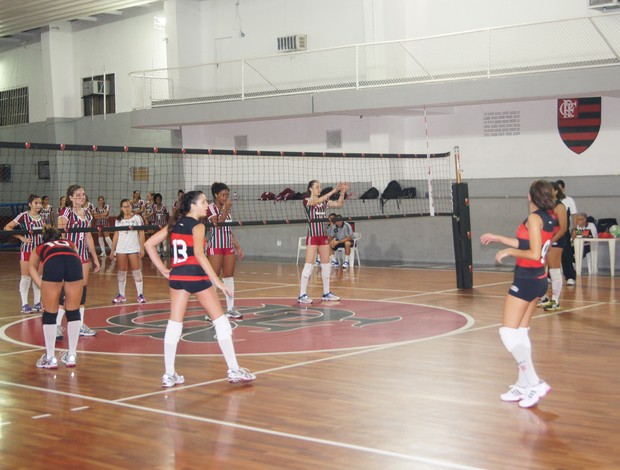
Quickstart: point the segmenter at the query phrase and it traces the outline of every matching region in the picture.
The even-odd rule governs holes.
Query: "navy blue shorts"
[[[548,282],[546,276],[542,278],[530,278],[518,277],[514,278],[513,283],[508,292],[508,294],[528,302],[541,297],[546,294],[548,287]]]
[[[59,255],[49,258],[44,264],[43,269],[42,280],[52,282],[73,282],[83,280],[83,270],[81,260],[76,256],[69,256]]]
[[[191,281],[178,281],[173,280],[169,281],[169,288],[176,290],[184,290],[192,294],[205,290],[211,287],[212,285],[211,281],[207,280]]]

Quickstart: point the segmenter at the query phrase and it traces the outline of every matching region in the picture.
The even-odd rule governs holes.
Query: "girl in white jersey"
[[[14,235],[21,241],[20,250],[20,267],[21,277],[19,287],[21,298],[21,312],[25,314],[36,313],[42,311],[41,298],[41,293],[39,288],[36,284],[32,284],[32,278],[29,271],[29,262],[30,256],[42,242],[40,231],[37,233],[31,233],[23,235]],[[21,213],[4,227],[4,230],[26,230],[30,231],[43,228],[43,219],[40,215],[41,203],[41,199],[38,195],[30,194],[28,201],[29,210]],[[34,306],[30,307],[28,300],[28,295],[31,285],[32,285],[34,297]]]
[[[308,221],[308,235],[306,241],[306,261],[301,275],[300,294],[297,300],[301,304],[310,304],[314,301],[307,295],[307,286],[314,267],[314,263],[318,252],[321,264],[321,272],[323,284],[323,301],[339,301],[339,297],[330,292],[330,282],[331,268],[329,262],[330,251],[327,230],[327,223],[316,219],[326,219],[326,208],[331,207],[341,207],[344,203],[345,194],[349,189],[349,184],[341,182],[331,191],[321,196],[321,189],[320,182],[312,179],[307,186],[309,197],[303,200],[304,211]],[[339,197],[337,201],[333,201],[329,198],[339,191]]]
[[[134,230],[130,228],[143,225],[143,220],[141,216],[133,213],[131,203],[129,199],[123,199],[120,204],[121,212],[117,218],[115,223],[116,227],[131,227],[127,230],[115,231],[114,235],[112,249],[110,257],[113,261],[116,256],[118,269],[117,274],[119,289],[118,295],[113,300],[114,304],[126,302],[125,292],[128,264],[131,269],[137,292],[137,303],[146,303],[143,293],[143,281],[142,272],[140,266],[140,258],[144,257],[144,249],[145,235],[143,230]]]

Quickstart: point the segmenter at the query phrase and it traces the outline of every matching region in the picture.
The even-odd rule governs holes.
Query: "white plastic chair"
[[[304,235],[303,237],[299,237],[298,241],[297,254],[296,264],[298,264],[300,253],[302,250],[306,251],[306,238]],[[304,259],[305,261],[305,257],[304,255]]]
[[[358,266],[361,266],[361,263],[359,255],[358,246],[359,241],[363,235],[359,232],[354,232],[354,237],[353,242],[351,248],[351,268],[353,268],[357,259]],[[345,255],[345,248],[338,248],[336,257],[339,259],[344,259]]]

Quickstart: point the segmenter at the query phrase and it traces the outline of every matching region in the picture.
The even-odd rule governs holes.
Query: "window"
[[[107,114],[115,113],[115,81],[114,74],[108,74],[85,78],[82,80],[82,95],[84,110],[84,116],[89,116]]]
[[[13,89],[0,91],[0,126],[7,126],[21,124],[25,124],[29,122],[29,96],[27,87],[22,87]]]

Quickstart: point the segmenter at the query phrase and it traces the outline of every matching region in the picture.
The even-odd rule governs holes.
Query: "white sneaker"
[[[540,398],[544,397],[551,389],[551,388],[545,381],[541,381],[537,386],[527,388],[527,396],[519,401],[519,406],[523,408],[527,408],[531,407],[535,405],[539,402]]]
[[[69,355],[68,351],[62,353],[60,360],[67,366],[65,367],[75,367],[76,365],[76,356],[74,355]]]
[[[575,279],[567,279],[566,284],[568,286],[575,286],[576,284],[576,283]]]
[[[80,328],[79,335],[82,336],[91,337],[96,335],[97,333],[96,331],[90,328],[85,324],[83,324]]]
[[[178,384],[183,384],[184,382],[184,376],[180,375],[179,376],[176,372],[172,375],[163,374],[162,379],[162,386],[167,388],[172,387]]]
[[[527,396],[528,391],[526,387],[522,387],[517,385],[511,385],[509,391],[504,393],[500,395],[500,400],[508,402],[516,402],[521,400]]]
[[[56,340],[59,341],[63,340],[64,336],[64,333],[62,325],[57,325],[56,334]]]
[[[38,368],[53,369],[57,369],[58,365],[57,364],[57,359],[54,357],[48,359],[45,353],[36,361],[36,367]]]
[[[234,308],[232,308],[226,312],[226,316],[231,319],[243,319],[243,314]]]
[[[348,261],[345,261],[343,264],[343,269],[348,269],[350,266]]]
[[[339,301],[340,299],[341,298],[337,296],[331,292],[327,292],[329,293],[323,295],[322,298],[323,301]]]
[[[338,269],[340,266],[339,262],[337,261],[331,261],[331,267],[335,269]]]
[[[248,369],[244,368],[240,368],[237,370],[228,370],[228,383],[243,383],[250,382],[256,379],[256,376],[249,371]]]
[[[304,295],[299,296],[297,300],[298,303],[303,304],[312,304],[313,302],[313,300],[306,294],[302,294]]]

